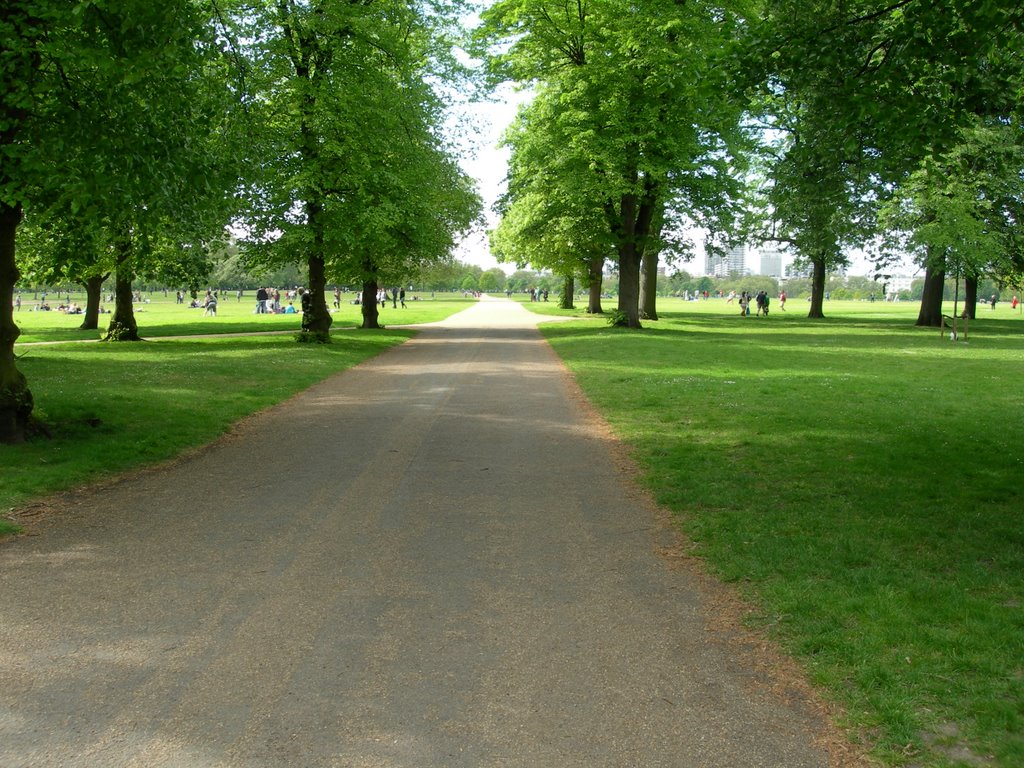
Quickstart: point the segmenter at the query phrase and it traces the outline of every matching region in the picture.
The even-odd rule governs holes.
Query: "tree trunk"
[[[83,321],[79,328],[81,330],[98,330],[99,311],[102,293],[102,287],[105,277],[97,275],[87,278],[83,283],[86,293],[86,303]]]
[[[361,303],[362,323],[361,328],[366,329],[379,329],[382,327],[379,323],[379,312],[377,302],[378,284],[375,278],[371,280],[365,280],[362,285]]]
[[[964,283],[964,289],[965,291],[963,313],[970,319],[976,319],[976,314],[978,293],[979,281],[977,276],[966,276]]]
[[[590,259],[588,263],[588,277],[589,295],[587,312],[591,314],[603,314],[603,310],[601,302],[601,295],[603,279],[604,256],[597,256]]]
[[[619,292],[617,308],[624,318],[624,326],[631,328],[641,328],[639,313],[640,271],[640,258],[635,247],[635,243],[622,243],[619,248]]]
[[[640,275],[641,257],[644,246],[650,234],[655,209],[653,184],[648,184],[648,188],[643,198],[639,200],[632,194],[623,195],[620,202],[615,230],[618,237],[617,249],[619,266],[619,295],[617,308],[623,319],[621,324],[627,327],[637,329],[641,328],[639,304],[640,298]]]
[[[326,302],[326,280],[324,258],[311,254],[308,258],[309,282],[307,289],[311,297],[307,305],[311,308],[308,312],[304,309],[301,326],[303,332],[315,334],[322,341],[330,341],[329,332],[333,321]]]
[[[811,258],[813,268],[812,277],[812,283],[811,304],[808,317],[815,319],[823,319],[824,315],[823,311],[824,291],[826,279],[826,267],[824,257]]]
[[[657,320],[658,316],[656,307],[657,301],[657,286],[659,253],[651,248],[645,248],[641,263],[640,294],[640,317],[644,319]]]
[[[23,443],[33,408],[33,398],[24,376],[15,365],[14,344],[21,332],[13,319],[13,303],[15,286],[20,276],[15,257],[17,229],[22,219],[22,210],[20,205],[11,206],[0,202],[0,443],[10,444]]]
[[[564,277],[562,293],[559,307],[562,309],[574,309],[574,299],[575,283],[573,275],[569,274]]]
[[[926,268],[924,287],[918,319],[915,325],[923,327],[940,327],[942,323],[942,306],[945,283],[945,274],[944,269],[934,267],[929,264]]]
[[[103,341],[141,341],[134,313],[132,284],[133,272],[131,261],[132,244],[129,236],[126,232],[117,244],[118,252],[117,266],[115,272],[114,310]]]

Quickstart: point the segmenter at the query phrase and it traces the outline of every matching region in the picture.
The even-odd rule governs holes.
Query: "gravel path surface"
[[[534,327],[536,318],[511,301],[488,300],[422,332],[417,338],[239,424],[229,436],[187,458],[66,499],[62,509],[31,525],[33,533],[0,546],[0,766],[169,766],[522,767],[825,768],[828,734],[812,702],[781,693],[716,630],[700,578],[659,555],[672,536],[620,469],[607,434],[577,395],[566,372]]]

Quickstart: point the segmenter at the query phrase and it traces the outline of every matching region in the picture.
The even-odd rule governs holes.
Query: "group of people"
[[[741,292],[738,297],[738,301],[741,316],[747,316],[751,314],[751,304],[753,303],[756,307],[756,315],[761,315],[768,316],[771,301],[767,291],[761,290],[755,294],[751,294],[746,291]],[[786,293],[782,291],[779,296],[780,309],[785,310]],[[727,303],[730,303],[737,299],[735,291],[732,291],[727,298]]]
[[[256,298],[255,314],[284,314],[288,313],[286,308],[281,306],[281,294],[280,290],[261,287],[257,289]],[[292,303],[292,314],[296,311]],[[294,292],[290,292],[291,297],[294,297]]]
[[[395,287],[390,289],[383,288],[378,289],[376,298],[382,309],[385,308],[387,301],[391,299],[393,308],[397,308],[400,304],[402,308],[407,308],[406,301],[406,292],[404,288]]]

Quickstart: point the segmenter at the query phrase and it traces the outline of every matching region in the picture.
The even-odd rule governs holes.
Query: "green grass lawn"
[[[216,438],[243,416],[280,401],[322,379],[410,338],[411,330],[359,331],[351,327],[358,319],[358,306],[344,305],[336,315],[331,345],[297,344],[289,334],[277,335],[163,339],[149,343],[73,343],[37,344],[20,342],[95,340],[99,334],[74,330],[82,318],[54,312],[29,312],[26,300],[15,318],[24,332],[15,348],[19,368],[26,376],[35,400],[35,416],[53,432],[52,439],[37,438],[22,446],[0,446],[0,515],[40,496],[171,457]],[[218,317],[202,318],[202,311],[174,304],[158,295],[137,314],[142,335],[152,338],[208,334],[298,330],[300,320],[296,315],[252,315],[252,302],[222,301]],[[382,309],[382,323],[420,323],[437,321],[471,306],[473,300],[441,293],[433,300],[428,292],[416,301],[407,296],[408,309]],[[0,536],[14,528],[0,519]]]
[[[637,458],[658,501],[675,511],[697,552],[723,580],[735,583],[758,607],[752,622],[766,629],[804,664],[812,680],[845,706],[851,729],[887,764],[911,766],[1024,766],[1024,521],[1021,513],[1024,461],[1024,319],[1007,305],[980,307],[966,343],[954,343],[934,329],[914,329],[918,305],[828,301],[825,321],[806,320],[807,303],[790,301],[787,313],[745,318],[723,300],[692,302],[665,300],[658,305],[661,318],[638,333],[610,328],[599,318],[541,328]]]
[[[144,295],[144,301],[135,305],[139,333],[146,338],[169,336],[300,330],[301,314],[254,314],[255,294],[251,291],[239,301],[228,291],[219,303],[217,317],[204,317],[204,309],[175,304],[173,292],[167,298],[160,292]],[[109,313],[101,315],[99,321],[100,331],[79,331],[82,315],[66,315],[55,310],[47,312],[33,310],[38,302],[32,300],[32,294],[23,294],[23,308],[13,315],[22,332],[17,342],[94,340],[102,336],[110,319]],[[436,321],[471,305],[475,299],[465,298],[460,294],[420,292],[409,294],[406,299],[407,308],[393,308],[390,300],[380,312],[380,323],[386,326],[426,323]],[[360,306],[351,304],[354,294],[343,294],[340,309],[331,308],[334,329],[350,328],[361,324]],[[72,294],[72,300],[84,305],[84,294]],[[52,294],[47,301],[53,307],[57,307]],[[333,304],[333,295],[328,295],[328,304]],[[287,306],[287,300],[282,296],[282,305]]]

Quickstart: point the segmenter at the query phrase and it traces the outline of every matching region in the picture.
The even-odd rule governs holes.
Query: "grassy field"
[[[182,335],[197,335],[296,330],[300,328],[301,314],[255,314],[254,292],[250,291],[239,301],[228,291],[219,303],[217,317],[204,317],[204,309],[175,304],[173,292],[167,298],[160,292],[143,294],[144,301],[136,305],[136,318],[141,336],[148,338]],[[22,309],[14,314],[22,333],[18,343],[49,341],[71,341],[94,340],[103,335],[110,318],[109,314],[100,315],[100,331],[79,331],[82,315],[67,315],[57,311],[34,311],[39,302],[29,293],[23,295]],[[455,294],[426,292],[407,295],[405,308],[393,308],[390,300],[380,312],[380,323],[386,325],[417,324],[439,320],[470,305],[473,300]],[[354,294],[342,294],[340,309],[331,308],[334,329],[350,328],[361,324],[360,307],[351,303]],[[84,305],[85,295],[71,293],[71,301]],[[53,307],[58,305],[52,293],[46,301]],[[287,306],[287,301],[282,295],[281,306]],[[333,304],[333,297],[328,295],[328,302]]]
[[[22,446],[0,446],[0,514],[34,498],[164,459],[212,440],[245,415],[277,403],[312,384],[409,338],[411,330],[360,331],[350,328],[358,319],[358,307],[345,304],[336,316],[331,345],[296,344],[290,334],[276,335],[164,339],[151,343],[31,343],[95,340],[99,333],[74,330],[82,318],[54,312],[30,312],[26,301],[16,318],[24,333],[15,348],[19,369],[27,376],[36,404],[35,414],[53,433],[52,439],[35,439]],[[218,317],[202,318],[202,311],[174,304],[173,295],[168,301],[157,295],[137,314],[142,335],[152,338],[209,334],[298,330],[299,318],[293,315],[253,315],[253,302],[222,302]],[[416,301],[407,298],[408,310],[384,308],[381,322],[434,322],[470,306],[474,300],[440,294],[433,301],[428,293]],[[0,536],[13,528],[0,519]]]
[[[658,501],[674,510],[698,553],[722,579],[736,584],[758,608],[749,621],[771,633],[804,664],[814,682],[845,707],[849,727],[887,764],[906,766],[1024,766],[1024,521],[1021,514],[1024,466],[1024,319],[1007,305],[980,308],[967,341],[954,343],[934,329],[913,328],[918,305],[829,301],[824,322],[806,320],[807,303],[791,301],[785,314],[774,307],[770,318],[740,317],[738,308],[721,300],[687,303],[669,300],[659,304],[660,319],[639,333],[610,328],[599,318],[541,328],[637,458]],[[553,305],[526,305],[543,312],[558,312]]]

